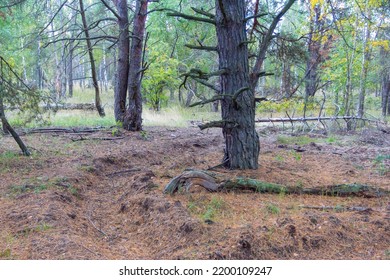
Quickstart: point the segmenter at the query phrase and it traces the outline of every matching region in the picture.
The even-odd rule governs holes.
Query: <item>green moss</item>
[[[228,188],[233,188],[238,186],[239,185],[246,187],[250,189],[254,189],[256,192],[263,193],[276,193],[278,194],[283,193],[283,194],[287,192],[287,188],[285,186],[278,184],[266,182],[248,178],[237,178],[236,180],[227,182],[228,183],[224,186]]]

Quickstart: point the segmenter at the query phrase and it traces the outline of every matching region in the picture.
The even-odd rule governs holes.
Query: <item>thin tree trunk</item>
[[[14,140],[15,140],[22,151],[23,155],[28,156],[32,155],[22,140],[6,119],[4,111],[3,99],[4,98],[0,97],[0,118],[2,123],[3,129],[3,131],[8,132],[13,136]]]
[[[123,123],[126,110],[126,102],[128,82],[129,64],[129,26],[127,4],[127,0],[119,0],[115,2],[117,8],[118,14],[120,17],[118,20],[119,29],[118,50],[118,56],[116,72],[116,80],[114,98],[114,109],[115,121]]]
[[[95,105],[100,116],[104,118],[105,114],[104,109],[101,104],[100,93],[97,77],[96,72],[96,68],[94,59],[93,54],[93,50],[89,34],[89,32],[84,9],[83,0],[79,0],[80,9],[80,13],[82,18],[84,32],[85,34],[88,51],[89,56],[90,60],[91,71],[92,77],[93,85],[95,89]]]
[[[311,7],[311,3],[309,3],[310,15],[310,29],[308,47],[308,59],[306,65],[306,78],[305,82],[306,86],[305,88],[306,98],[314,96],[318,88],[319,82],[318,74],[318,70],[321,60],[321,54],[322,28],[323,22],[321,19],[321,8],[320,4],[316,4],[312,9]]]
[[[359,94],[358,106],[357,111],[357,115],[358,117],[362,117],[364,113],[364,107],[366,91],[366,87],[367,77],[370,60],[371,48],[368,44],[368,43],[370,39],[370,25],[367,21],[365,24],[363,47],[362,69],[361,76]],[[369,10],[367,11],[367,16],[369,20],[371,18],[370,14],[371,14]]]
[[[255,91],[258,84],[259,79],[261,75],[261,71],[264,61],[266,57],[266,53],[269,45],[273,37],[273,33],[279,22],[286,12],[289,10],[296,0],[288,0],[285,4],[281,11],[276,15],[267,31],[263,36],[262,40],[260,43],[258,54],[254,65],[250,74],[250,86],[253,92]],[[223,1],[219,1],[217,2],[223,3]]]
[[[255,129],[255,107],[254,92],[250,89],[248,56],[247,39],[245,27],[245,0],[228,0],[226,1],[216,0],[216,27],[218,43],[219,59],[219,70],[225,70],[225,74],[221,75],[220,79],[221,89],[221,95],[234,95],[236,98],[226,97],[221,101],[223,126],[222,127],[225,143],[225,149],[223,161],[224,166],[231,169],[256,169],[258,166],[258,160],[260,148],[259,142],[259,138]]]
[[[72,40],[69,44],[69,52],[68,69],[68,95],[69,97],[73,97],[73,63],[74,43]]]
[[[146,26],[148,2],[147,0],[137,0],[136,5],[136,12],[135,12],[131,46],[130,53],[129,75],[128,82],[128,98],[129,104],[124,118],[123,127],[128,130],[134,131],[138,131],[142,130],[142,101],[141,88],[142,64],[143,45]]]
[[[382,111],[382,115],[385,116],[389,115],[390,111],[390,73],[388,63],[389,55],[389,51],[387,50],[383,47],[381,47],[380,52],[380,60],[382,65],[381,66],[382,70],[381,71],[381,91],[382,105],[381,103]]]

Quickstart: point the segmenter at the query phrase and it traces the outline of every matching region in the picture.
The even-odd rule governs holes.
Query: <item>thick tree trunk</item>
[[[115,92],[114,109],[115,118],[117,122],[123,123],[126,110],[126,102],[128,82],[129,64],[129,26],[127,4],[127,0],[119,0],[115,2],[117,8],[118,14],[120,17],[118,20],[119,29],[118,50],[118,57],[117,64]]]
[[[127,110],[124,117],[123,127],[128,130],[134,131],[138,131],[142,130],[142,98],[141,91],[142,63],[143,46],[146,24],[148,1],[146,0],[137,0],[136,5],[136,12],[135,12],[131,46],[130,53],[129,75],[128,82],[128,100],[129,102]]]
[[[95,105],[98,112],[101,117],[105,116],[104,108],[102,106],[100,97],[100,93],[96,72],[96,68],[94,59],[93,54],[93,50],[90,38],[89,33],[88,27],[86,19],[85,12],[83,4],[83,0],[79,0],[80,8],[80,12],[82,19],[85,36],[90,60],[91,71],[93,84],[95,91]]]
[[[223,98],[221,102],[223,126],[223,134],[225,141],[225,152],[223,162],[225,167],[233,169],[256,169],[258,166],[258,160],[260,148],[259,142],[259,138],[255,129],[255,107],[254,92],[250,89],[249,76],[248,53],[245,20],[245,0],[228,0],[226,1],[216,0],[216,27],[218,42],[219,64],[219,69],[226,72],[220,76],[221,92],[222,95],[230,95]]]

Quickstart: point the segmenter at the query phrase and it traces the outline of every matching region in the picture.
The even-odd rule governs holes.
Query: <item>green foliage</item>
[[[221,197],[217,196],[213,196],[210,200],[197,200],[191,199],[187,205],[188,210],[192,213],[199,216],[201,219],[205,221],[214,219],[224,211],[226,210],[227,206],[225,201]]]
[[[289,136],[279,135],[277,138],[278,143],[283,144],[287,144],[306,145],[317,141],[317,139],[314,139],[304,135],[300,136]]]
[[[0,259],[11,259],[12,254],[11,253],[11,249],[8,248],[3,251],[0,251]]]
[[[294,150],[291,150],[290,153],[296,161],[300,161],[302,159],[302,155]]]
[[[140,135],[143,140],[148,140],[149,138],[148,132],[144,130],[142,130],[141,132],[140,130]]]
[[[266,207],[265,208],[267,212],[267,213],[276,215],[280,213],[280,209],[276,204],[272,203],[267,203]]]
[[[176,59],[168,57],[166,54],[156,51],[152,51],[149,55],[149,67],[145,74],[142,84],[143,90],[143,94],[146,100],[146,102],[153,110],[158,111],[160,110],[162,106],[167,105],[168,97],[166,93],[166,89],[171,89],[175,88],[178,84],[179,80],[177,78],[178,74],[177,72],[178,62]]]

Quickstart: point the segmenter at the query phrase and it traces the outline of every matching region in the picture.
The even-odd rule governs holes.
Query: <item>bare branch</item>
[[[261,13],[259,14],[258,14],[246,17],[244,20],[246,22],[251,19],[262,17],[268,15],[268,13]]]
[[[18,0],[20,1],[16,1],[16,2],[1,6],[0,5],[0,9],[6,8],[10,8],[17,5],[22,3],[26,1],[27,0]]]
[[[192,10],[199,14],[209,17],[211,19],[215,19],[215,15],[211,13],[207,12],[202,9],[198,9],[194,7],[191,7]]]
[[[201,22],[210,23],[216,25],[216,21],[208,18],[204,18],[190,15],[179,12],[170,12],[172,13],[167,13],[167,16],[178,17],[180,17],[189,20],[197,21]]]
[[[206,100],[204,100],[194,103],[188,106],[190,107],[194,107],[200,105],[204,105],[210,103],[211,103],[218,100],[222,100],[226,97],[234,97],[231,95],[216,95],[211,98]]]
[[[216,52],[218,51],[217,47],[209,46],[199,46],[195,45],[185,44],[186,47],[191,49],[195,49],[209,51],[216,51]]]
[[[213,121],[208,123],[199,125],[199,128],[202,130],[209,128],[215,127],[222,128],[227,126],[236,127],[238,124],[234,122],[230,121]]]
[[[104,0],[100,0],[107,9],[113,13],[113,14],[117,19],[121,19],[121,17],[108,3]]]

